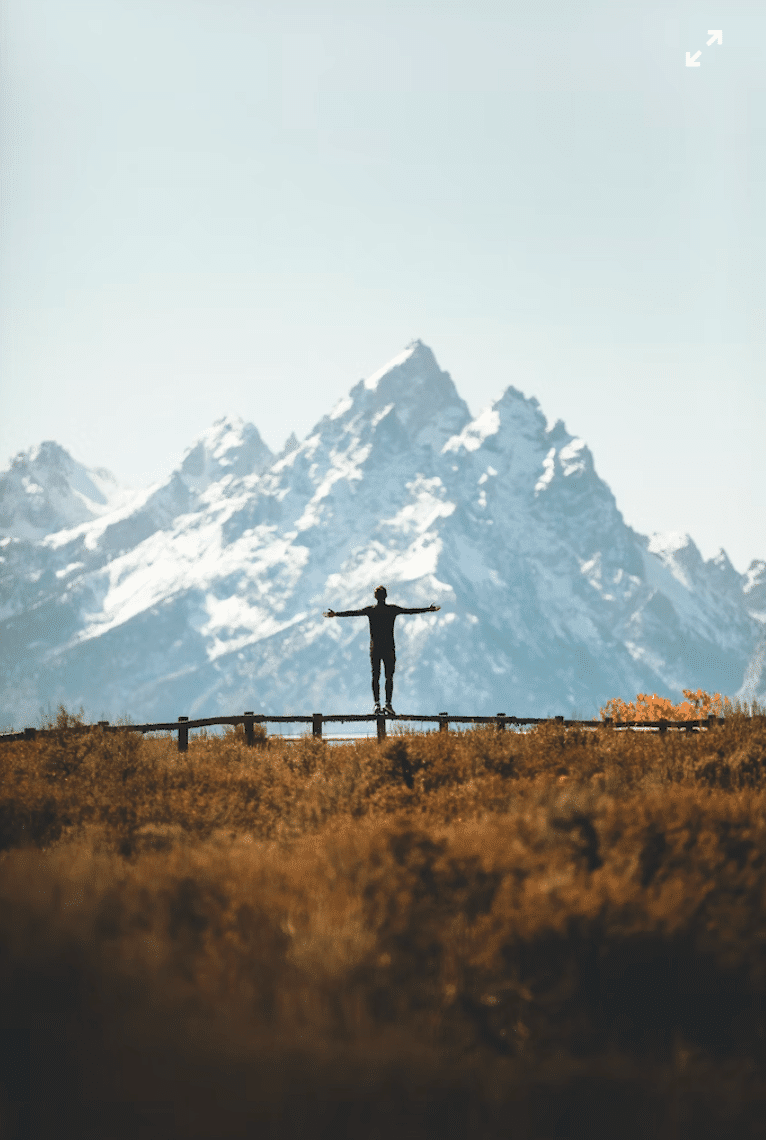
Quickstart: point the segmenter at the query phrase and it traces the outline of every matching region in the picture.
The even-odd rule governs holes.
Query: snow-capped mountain
[[[93,519],[107,513],[130,498],[130,491],[120,486],[110,472],[102,468],[90,469],[75,461],[63,448],[53,441],[45,441],[38,446],[16,455],[6,470],[0,473],[0,535],[36,541],[46,535]]]
[[[213,483],[235,479],[244,475],[260,472],[267,468],[274,457],[254,425],[245,422],[239,417],[222,417],[187,451],[179,470],[180,478],[190,491],[200,493]]]
[[[278,457],[270,454],[254,426],[223,419],[193,446],[171,478],[97,518],[71,520],[43,535],[22,533],[11,510],[1,552],[3,673],[0,721],[32,724],[46,705],[84,706],[90,716],[160,719],[241,711],[364,711],[371,705],[365,619],[323,619],[322,610],[354,608],[370,603],[374,586],[385,583],[391,601],[407,606],[442,605],[440,613],[398,618],[395,702],[400,711],[591,715],[610,697],[654,691],[677,697],[684,686],[733,693],[739,689],[762,630],[758,568],[739,576],[724,554],[705,562],[687,535],[642,537],[625,525],[609,487],[598,477],[589,448],[559,421],[550,428],[537,402],[512,387],[475,419],[429,348],[417,341],[377,373],[357,384],[301,442],[292,437]]]

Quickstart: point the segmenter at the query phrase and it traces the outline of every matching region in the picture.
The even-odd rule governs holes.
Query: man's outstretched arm
[[[323,616],[328,617],[338,617],[361,616],[367,616],[367,612],[363,609],[359,610],[337,611],[330,609],[324,612]]]
[[[416,614],[430,612],[437,612],[441,607],[433,604],[431,606],[419,608],[410,608],[398,607],[400,613],[405,614]]]

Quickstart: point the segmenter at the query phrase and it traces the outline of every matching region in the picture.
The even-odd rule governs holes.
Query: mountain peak
[[[288,455],[299,448],[299,441],[294,431],[293,431],[285,442],[281,454],[283,456]]]
[[[237,416],[224,416],[212,424],[187,451],[179,469],[180,476],[189,490],[199,493],[211,484],[229,475],[239,478],[247,475],[260,473],[274,458],[272,453],[261,437],[256,427]]]
[[[694,579],[704,569],[704,561],[698,547],[687,533],[679,531],[668,531],[664,532],[655,532],[647,539],[647,552],[656,556],[670,571],[674,577],[686,587],[690,587]]]
[[[693,552],[695,562],[702,559],[696,546],[688,533],[680,531],[658,531],[651,534],[648,540],[648,548],[650,552],[662,556],[674,556],[684,551]]]
[[[518,459],[522,458],[521,450],[525,451],[524,466],[534,468],[542,462],[536,452],[548,450],[549,442],[545,435],[547,421],[535,398],[528,398],[514,386],[508,386],[500,397],[495,400],[444,445],[444,452],[475,452],[485,447],[492,451],[505,449]],[[571,437],[561,423],[561,429],[557,429],[556,442],[569,442]],[[532,447],[519,448],[520,442],[531,443]]]
[[[432,350],[417,339],[409,343],[405,349],[390,360],[374,373],[363,381],[365,388],[369,391],[375,391],[381,379],[391,372],[402,367],[409,361],[414,361],[429,370],[435,368],[438,372],[438,366]]]
[[[76,461],[63,446],[51,440],[47,440],[14,456],[7,468],[0,473],[0,533],[22,539],[34,541],[54,532],[92,520],[119,505],[130,492],[119,486],[113,475],[104,468],[88,468]]]
[[[319,430],[330,430],[336,435],[349,429],[359,416],[370,422],[385,410],[386,415],[392,406],[413,448],[429,445],[439,452],[447,440],[462,429],[470,419],[469,407],[460,396],[449,373],[441,370],[431,349],[421,341],[415,340],[379,370],[353,387],[348,396],[338,402]]]
[[[28,464],[52,467],[63,467],[72,461],[72,457],[60,444],[52,440],[45,440],[24,452],[20,452],[11,460],[11,466],[20,466]]]

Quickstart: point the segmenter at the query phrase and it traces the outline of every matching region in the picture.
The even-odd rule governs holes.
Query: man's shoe
[[[396,715],[391,702],[387,702],[385,706],[385,714],[389,716],[396,716]]]
[[[374,715],[382,715],[383,710],[379,702],[375,704],[373,712],[374,712]]]

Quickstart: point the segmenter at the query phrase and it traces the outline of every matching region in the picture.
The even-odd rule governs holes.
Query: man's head
[[[387,596],[387,591],[384,586],[380,585],[375,589],[374,594],[376,599],[380,604],[384,603]]]

